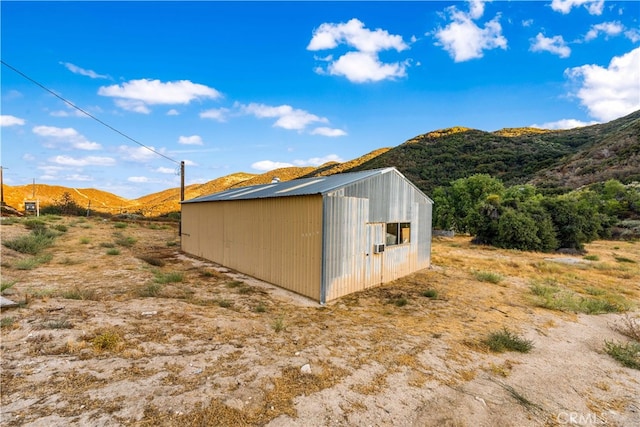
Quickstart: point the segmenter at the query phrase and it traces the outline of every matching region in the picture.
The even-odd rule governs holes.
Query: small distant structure
[[[278,183],[280,182],[280,178],[276,176],[277,177],[273,177],[271,183]]]
[[[36,200],[26,200],[24,201],[24,205],[25,215],[32,216],[39,216],[40,212],[39,199],[34,199]]]

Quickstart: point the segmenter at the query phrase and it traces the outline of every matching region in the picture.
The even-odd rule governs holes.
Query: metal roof
[[[399,172],[393,167],[377,169],[358,172],[346,173],[293,180],[282,182],[250,186],[231,189],[220,192],[183,201],[182,203],[191,203],[217,201],[244,200],[252,199],[324,194],[361,180],[393,171]]]

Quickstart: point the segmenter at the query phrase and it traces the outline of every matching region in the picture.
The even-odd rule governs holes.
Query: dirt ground
[[[1,246],[3,296],[19,303],[19,307],[2,309],[1,350],[1,426],[234,426],[543,426],[576,425],[636,426],[640,424],[640,371],[623,366],[604,352],[605,341],[625,343],[628,339],[617,331],[623,322],[640,320],[640,242],[597,241],[587,245],[587,257],[511,251],[472,245],[468,237],[438,238],[433,241],[432,268],[322,306],[272,286],[180,252],[177,225],[158,222],[49,217],[42,220],[62,233],[44,255],[25,255]],[[577,298],[606,300],[623,311],[601,314],[586,314],[543,308],[531,289],[535,286],[551,286]],[[534,343],[530,353],[491,352],[484,341],[490,333],[506,329]],[[30,233],[21,221],[1,223],[2,242]]]

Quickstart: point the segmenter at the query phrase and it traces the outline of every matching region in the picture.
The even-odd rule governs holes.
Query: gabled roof
[[[347,173],[301,179],[297,179],[288,181],[237,188],[224,191],[183,201],[182,203],[191,203],[217,201],[243,200],[252,199],[324,194],[365,179],[390,172],[395,171],[394,167]]]

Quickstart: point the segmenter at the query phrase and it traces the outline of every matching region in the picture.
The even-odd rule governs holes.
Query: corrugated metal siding
[[[275,284],[322,302],[333,300],[347,294],[399,278],[430,265],[432,201],[394,169],[387,169],[324,194],[316,195],[191,203],[182,204],[183,250]],[[385,224],[389,222],[411,222],[411,243],[387,247],[382,254],[374,254],[373,245],[385,243]]]
[[[325,241],[324,245],[325,257],[324,265],[325,271],[324,275],[327,285],[325,299],[329,301],[343,295],[364,289],[365,277],[365,256],[367,239],[365,226],[368,215],[369,200],[360,198],[338,197],[325,197]]]
[[[182,206],[183,235],[181,248],[185,251],[317,300],[320,300],[322,240],[322,196],[317,196],[295,197],[186,204]]]
[[[325,196],[325,252],[324,277],[326,293],[326,301],[375,285],[397,279],[413,272],[429,266],[431,246],[431,217],[432,201],[396,171],[390,170],[384,173],[350,184]],[[411,222],[411,240],[410,244],[388,246],[382,254],[373,254],[373,244],[385,243],[385,231],[384,227],[387,222]]]

